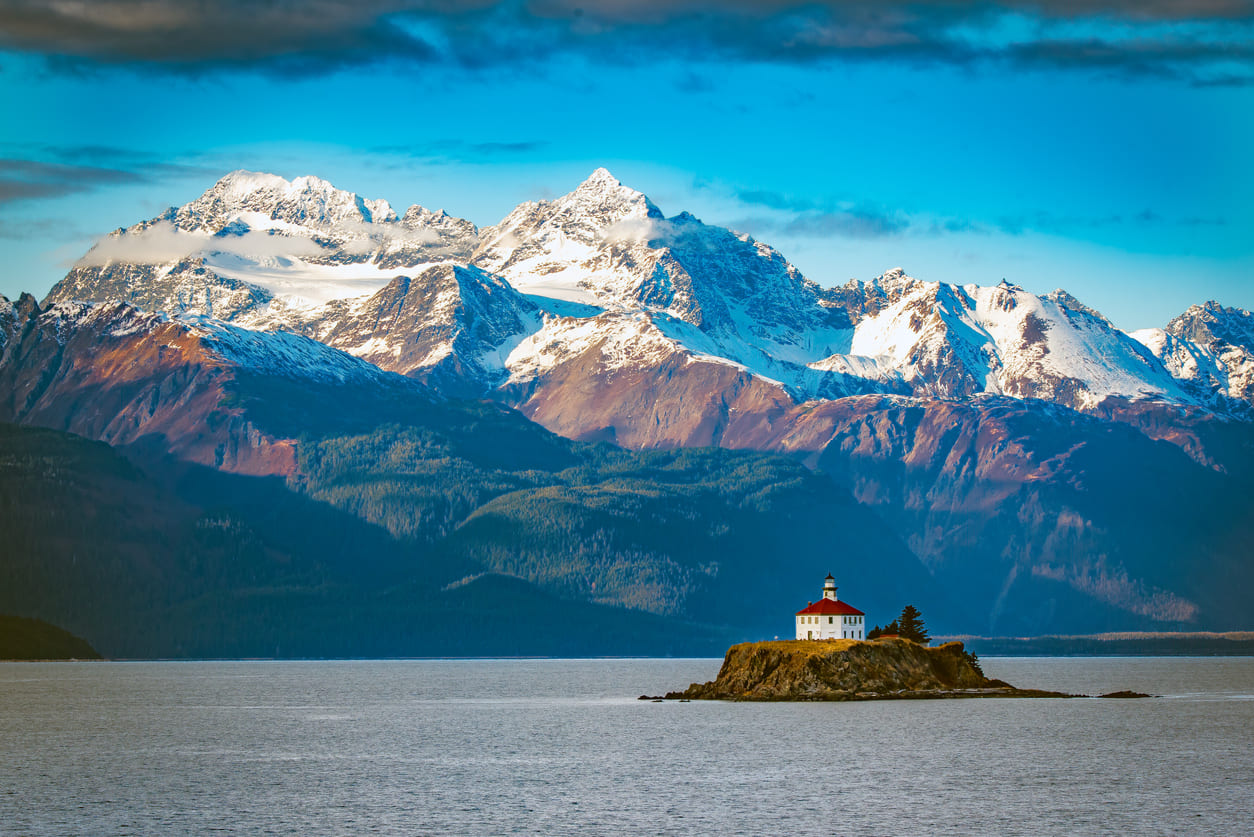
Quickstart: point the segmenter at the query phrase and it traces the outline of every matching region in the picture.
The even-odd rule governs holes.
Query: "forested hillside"
[[[492,405],[454,404],[435,409],[426,425],[385,425],[369,432],[300,439],[301,476],[284,480],[231,475],[129,449],[130,459],[106,445],[56,431],[0,425],[0,518],[10,547],[0,565],[0,610],[64,624],[110,657],[323,656],[401,656],[447,654],[715,653],[730,639],[781,632],[801,590],[825,567],[842,566],[852,588],[886,600],[924,575],[907,551],[827,480],[779,457],[711,450],[640,454],[562,440]],[[536,460],[512,429],[558,448]],[[764,585],[753,567],[774,560],[782,565]],[[480,432],[497,422],[500,435]]]

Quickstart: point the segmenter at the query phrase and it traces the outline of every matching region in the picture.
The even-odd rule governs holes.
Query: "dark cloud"
[[[0,41],[11,48],[44,54],[64,68],[84,63],[153,65],[191,72],[217,67],[257,67],[296,74],[321,73],[343,65],[367,63],[377,58],[401,58],[423,61],[435,59],[435,49],[418,33],[407,31],[391,18],[395,13],[447,12],[446,4],[368,0],[337,2],[333,0],[221,0],[97,0],[80,3],[49,3],[44,0],[0,0]]]
[[[25,159],[0,158],[0,204],[25,199],[59,197],[89,190],[102,185],[113,185],[138,182],[143,179],[132,172],[90,166],[70,165]]]
[[[61,197],[90,191],[100,187],[145,183],[167,176],[217,174],[219,170],[199,165],[165,161],[140,151],[100,146],[62,146],[28,145],[7,147],[8,156],[0,157],[0,204],[32,199]]]
[[[45,56],[58,67],[140,66],[193,74],[233,68],[284,74],[314,74],[385,61],[468,68],[532,67],[560,54],[628,64],[668,57],[688,62],[711,59],[793,63],[890,60],[922,65],[995,63],[1031,68],[1085,68],[1113,74],[1177,77],[1201,84],[1240,84],[1254,82],[1254,2],[1247,0],[1003,0],[999,3],[940,0],[218,0],[102,0],[56,3],[45,0],[0,0],[0,46]]]
[[[185,177],[220,176],[222,167],[213,161],[204,159],[199,152],[177,154],[173,157],[139,149],[113,146],[48,144],[26,146],[37,156],[54,159],[58,162],[120,171],[131,174],[145,181],[171,176]]]

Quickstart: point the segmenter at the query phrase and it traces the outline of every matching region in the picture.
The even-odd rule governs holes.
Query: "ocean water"
[[[1157,700],[969,700],[811,704],[659,703],[634,699],[714,678],[719,660],[573,660],[306,662],[0,663],[0,835],[232,834],[536,835],[834,835],[1249,834],[1254,826],[1254,658],[987,658],[985,671],[1019,686],[1097,693],[1127,688],[1165,695]]]

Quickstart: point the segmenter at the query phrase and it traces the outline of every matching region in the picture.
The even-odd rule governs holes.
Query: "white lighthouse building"
[[[865,639],[865,613],[838,599],[834,576],[829,574],[825,579],[822,598],[796,613],[796,639]]]

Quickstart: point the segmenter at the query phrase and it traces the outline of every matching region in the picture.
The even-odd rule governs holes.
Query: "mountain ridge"
[[[26,394],[1,415],[127,445],[158,437],[177,455],[219,469],[307,478],[299,436],[334,419],[344,402],[485,400],[569,439],[644,451],[713,447],[782,454],[813,468],[889,525],[949,597],[969,591],[968,630],[990,634],[1074,630],[1241,628],[1242,604],[1230,594],[1252,572],[1241,552],[1254,477],[1254,415],[1245,381],[1254,344],[1250,313],[1212,303],[1192,307],[1160,332],[1127,334],[1062,289],[1038,296],[1006,281],[994,288],[921,281],[897,267],[873,279],[820,289],[766,244],[681,213],[672,217],[602,168],[567,196],[522,205],[490,228],[413,207],[402,216],[321,182],[255,178],[225,184],[188,218],[212,217],[214,249],[155,265],[79,266],[44,301],[0,302],[0,383]],[[467,522],[466,540],[493,557],[494,569],[567,585],[539,565],[509,556],[519,510],[501,500],[493,513]],[[88,326],[119,299],[177,309],[149,322],[151,335],[123,334],[129,326],[75,328],[74,310]],[[657,581],[660,602],[698,577],[621,557],[623,574]],[[130,390],[105,380],[103,364],[129,358],[144,367]],[[382,416],[407,421],[385,403],[379,416],[339,422],[370,438],[389,438]],[[528,500],[560,518],[569,504],[602,502],[592,493],[573,500],[554,489]],[[406,218],[430,241],[405,250]],[[98,297],[94,314],[62,296]],[[192,354],[161,350],[167,331]],[[250,352],[273,359],[292,374],[249,361]],[[57,349],[58,321],[74,345]],[[194,272],[198,297],[179,296]],[[324,494],[330,502],[360,475]],[[290,409],[258,388],[286,394]],[[1187,537],[1172,522],[1189,520]],[[576,584],[566,594],[593,595]]]
[[[1223,331],[1237,342],[1219,344],[1200,328],[1127,335],[1062,289],[1039,297],[1007,282],[993,288],[919,281],[899,269],[825,290],[804,277],[780,253],[749,236],[704,224],[686,212],[669,218],[647,197],[599,169],[569,194],[550,201],[523,203],[496,225],[479,229],[469,222],[414,205],[399,217],[385,201],[368,201],[312,176],[293,180],[237,171],[185,206],[111,235],[51,290],[45,301],[126,299],[146,310],[203,314],[252,328],[297,331],[364,354],[383,367],[424,378],[433,374],[461,393],[489,393],[526,369],[533,378],[540,365],[534,354],[514,353],[520,343],[552,345],[589,315],[628,338],[661,339],[690,358],[717,358],[783,387],[792,400],[828,399],[874,391],[947,398],[990,392],[1052,400],[1092,413],[1110,396],[1164,400],[1223,412],[1229,400],[1254,400],[1254,331],[1246,320]],[[527,310],[535,315],[511,347],[474,345],[463,353],[448,340],[435,353],[436,333],[451,331],[446,316],[428,322],[411,316],[396,334],[375,334],[389,346],[410,341],[428,345],[429,364],[409,352],[401,362],[348,335],[363,309],[381,307],[383,300],[366,301],[402,276],[411,280],[439,263],[478,271],[529,299],[504,316],[519,330]],[[146,236],[167,223],[186,235],[209,233],[213,238],[158,264],[106,258],[109,242],[133,238],[142,252]],[[163,242],[151,243],[155,260],[168,255]],[[482,356],[497,351],[501,361],[485,369]],[[1229,311],[1231,320],[1242,312],[1209,303],[1199,309]]]

